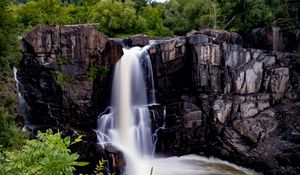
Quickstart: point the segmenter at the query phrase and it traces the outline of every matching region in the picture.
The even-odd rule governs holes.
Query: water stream
[[[209,159],[195,155],[189,155],[180,157],[158,158],[153,158],[154,145],[153,144],[149,106],[155,103],[154,83],[153,79],[151,62],[147,50],[148,46],[143,48],[135,47],[128,49],[123,49],[124,54],[115,67],[113,79],[113,87],[111,97],[111,105],[99,116],[98,123],[98,127],[96,131],[99,144],[104,147],[110,143],[119,149],[124,153],[126,162],[126,169],[124,174],[129,175],[150,175],[151,168],[153,168],[153,175],[186,175],[219,174],[253,174],[254,172],[248,170],[216,159]],[[144,76],[144,71],[148,74],[146,78]]]
[[[23,131],[27,130],[26,129],[26,125],[28,125],[28,120],[26,116],[26,102],[22,94],[21,93],[22,88],[23,90],[23,86],[20,82],[17,77],[17,71],[18,71],[16,67],[13,68],[14,78],[16,82],[16,86],[18,94],[19,112],[20,110],[21,114],[23,114],[25,122],[24,125]]]

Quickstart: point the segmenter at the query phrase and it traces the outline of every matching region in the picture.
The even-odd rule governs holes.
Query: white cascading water
[[[18,98],[19,108],[20,112],[24,115],[25,123],[25,125],[23,129],[24,131],[26,127],[25,127],[28,123],[27,118],[26,120],[25,107],[26,103],[24,98],[20,92],[21,88],[22,88],[22,84],[19,81],[17,77],[17,68],[15,67],[13,68],[14,78],[16,82],[16,86],[18,93]]]
[[[97,134],[99,142],[104,146],[110,143],[122,150],[125,154],[127,165],[126,170],[126,174],[135,175],[141,175],[143,169],[136,168],[139,160],[151,157],[153,148],[150,116],[148,106],[149,103],[146,90],[146,85],[140,59],[143,55],[150,71],[152,76],[152,68],[146,48],[143,49],[138,47],[135,47],[130,49],[123,49],[124,54],[120,61],[115,66],[113,81],[112,98],[111,106],[107,110],[111,111],[107,114],[103,114],[99,116]],[[155,93],[154,92],[153,80],[151,80],[152,84],[150,95]],[[155,96],[151,97],[150,103],[155,103]],[[141,168],[142,164],[138,166]]]
[[[130,49],[123,49],[124,53],[120,61],[116,64],[114,72],[111,99],[112,97],[111,105],[103,113],[99,115],[97,133],[98,142],[104,147],[110,143],[119,149],[124,153],[126,161],[126,169],[124,174],[129,175],[149,175],[153,167],[153,175],[195,175],[218,174],[255,174],[254,172],[216,159],[209,159],[195,155],[191,155],[179,157],[159,158],[152,158],[154,148],[152,140],[151,123],[148,106],[155,103],[154,87],[151,62],[147,50],[150,46],[145,46],[144,48],[134,47]],[[143,72],[147,72],[149,91],[147,96],[145,79]],[[160,129],[165,129],[165,124]],[[165,109],[164,110],[164,117],[166,116]],[[153,137],[157,137],[156,132]],[[214,168],[220,165],[219,168]]]

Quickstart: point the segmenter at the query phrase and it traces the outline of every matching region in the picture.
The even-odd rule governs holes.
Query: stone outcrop
[[[42,26],[36,26],[23,40],[23,57],[18,73],[18,77],[23,86],[22,93],[27,103],[25,117],[28,123],[35,125],[70,125],[84,128],[89,127],[95,128],[95,121],[99,112],[98,107],[94,100],[93,96],[99,94],[98,91],[105,91],[105,85],[99,88],[93,84],[93,81],[102,82],[107,82],[113,66],[120,58],[122,54],[122,47],[113,41],[108,39],[104,34],[91,27],[75,26],[58,26],[54,27]],[[101,97],[106,93],[101,92],[102,96],[97,98],[105,102],[105,97]]]
[[[148,43],[150,39],[150,37],[146,35],[142,34],[136,34],[138,35],[134,35],[126,39],[124,39],[125,46],[126,45],[130,47],[132,47],[137,46],[142,47],[148,44]]]
[[[300,50],[299,29],[285,28],[281,28],[278,26],[272,26],[270,27],[261,28],[257,28],[253,29],[250,33],[245,34],[244,39],[245,37],[244,47],[249,48],[253,48],[266,50],[281,51],[286,51],[294,53],[300,53]]]
[[[158,140],[156,146],[157,152],[173,155],[179,155],[192,153],[212,155],[249,167],[253,168],[266,174],[297,174],[300,170],[300,136],[300,96],[300,54],[246,48],[242,37],[235,33],[206,29],[198,31],[192,31],[185,36],[156,41],[148,50],[152,62],[156,93],[157,98],[160,105],[154,106],[152,115],[156,114],[155,129],[159,126],[166,126],[158,131]],[[145,46],[149,41],[149,37],[142,35],[137,35],[123,40],[119,39],[109,39],[92,27],[74,26],[59,26],[55,27],[37,26],[23,40],[23,57],[18,73],[18,78],[22,84],[21,92],[26,102],[24,110],[24,116],[28,123],[35,125],[68,127],[83,130],[83,133],[90,133],[96,126],[98,115],[108,106],[110,93],[113,67],[123,54],[121,45],[126,43],[131,46]],[[112,149],[98,151],[97,155],[102,156],[112,155],[122,157],[119,151]],[[95,144],[95,135],[87,134],[88,147],[93,150],[97,150]],[[121,167],[125,165],[121,157],[118,161]],[[82,151],[83,156],[88,157],[86,152]]]
[[[299,81],[300,55],[292,53],[285,53],[247,48],[243,48],[243,39],[237,34],[224,31],[209,30],[191,31],[185,36],[163,41],[149,50],[154,67],[154,72],[160,103],[166,106],[168,122],[172,123],[169,128],[160,133],[162,140],[158,142],[158,150],[162,152],[166,150],[179,155],[193,152],[195,153],[204,152],[254,168],[267,174],[298,174],[300,166],[290,163],[300,158],[298,153],[294,154],[300,147],[299,143],[284,138],[292,135],[297,139],[300,131],[294,127],[293,132],[288,129],[291,124],[290,118],[298,119],[300,115],[297,105],[299,100]],[[288,105],[291,113],[289,119],[282,114],[282,110],[286,111]],[[178,138],[174,140],[165,137]]]
[[[20,91],[25,100],[22,110],[28,130],[32,130],[48,128],[59,128],[62,130],[67,127],[72,131],[70,135],[76,133],[80,133],[85,136],[84,143],[75,146],[74,150],[80,153],[83,161],[93,162],[87,168],[83,168],[83,172],[87,173],[91,173],[100,159],[110,155],[100,148],[95,143],[97,142],[95,134],[92,130],[97,127],[97,120],[98,116],[105,108],[109,104],[110,88],[109,84],[114,64],[123,56],[122,46],[113,40],[108,39],[105,35],[94,28],[90,26],[73,26],[57,26],[53,27],[45,26],[37,26],[22,39],[23,46],[22,50],[23,56],[17,75],[21,85]]]

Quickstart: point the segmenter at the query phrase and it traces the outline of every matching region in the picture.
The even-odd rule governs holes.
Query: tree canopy
[[[256,27],[263,27],[273,25],[278,25],[284,28],[296,28],[299,24],[299,6],[295,3],[290,2],[283,0],[170,0],[164,3],[148,0],[11,0],[13,1],[5,0],[0,3],[5,4],[10,3],[9,10],[13,11],[14,20],[25,29],[40,24],[46,24],[50,25],[65,24],[99,23],[99,30],[110,36],[121,34],[125,34],[144,33],[152,35],[173,35],[171,34],[181,35],[193,29],[197,30],[204,28],[225,29],[236,32],[245,33]]]

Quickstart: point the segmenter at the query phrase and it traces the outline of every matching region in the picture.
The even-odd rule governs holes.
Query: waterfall
[[[142,169],[136,168],[139,163],[139,160],[151,157],[153,148],[150,114],[148,107],[149,104],[155,103],[154,85],[151,62],[146,48],[134,47],[130,49],[123,49],[124,54],[115,67],[113,79],[113,87],[111,96],[112,100],[111,105],[104,113],[100,114],[98,121],[97,135],[99,143],[103,146],[111,144],[122,150],[125,155],[125,158],[127,163],[126,174],[135,175],[142,175]],[[146,74],[150,74],[150,83],[149,92],[146,91],[146,84],[144,74],[144,69]],[[143,65],[146,69],[146,70],[141,66]]]
[[[18,93],[18,97],[19,109],[21,113],[22,114],[24,115],[25,125],[23,129],[24,130],[26,130],[26,125],[28,124],[28,120],[27,120],[25,111],[26,103],[25,99],[24,98],[20,92],[23,88],[21,83],[19,81],[17,77],[17,68],[15,67],[13,68],[14,78],[16,82],[16,85]]]
[[[98,127],[96,131],[99,144],[104,147],[111,144],[121,150],[125,156],[126,166],[124,174],[129,175],[148,175],[153,171],[153,175],[195,175],[218,174],[256,174],[255,172],[237,166],[224,161],[213,159],[209,159],[196,155],[189,155],[180,157],[158,158],[152,157],[155,151],[152,139],[151,124],[149,106],[156,103],[155,98],[154,85],[151,62],[147,50],[150,46],[145,46],[144,48],[136,47],[129,49],[123,49],[124,54],[116,65],[114,70],[112,91],[111,98],[111,104],[104,112],[99,115],[98,122]],[[153,134],[154,142],[157,143],[157,132],[161,129],[166,129],[166,124],[164,123],[163,126],[158,128]],[[163,116],[165,122],[166,116],[166,107],[163,107]]]

